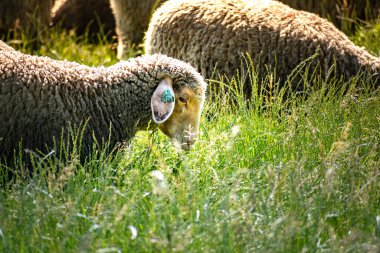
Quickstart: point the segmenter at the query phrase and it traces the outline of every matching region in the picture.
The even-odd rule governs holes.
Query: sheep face
[[[175,105],[174,110],[171,116],[164,122],[158,125],[159,129],[166,135],[170,138],[175,146],[180,147],[185,150],[189,150],[194,143],[198,135],[199,124],[199,120],[201,112],[201,104],[197,100],[193,90],[187,87],[183,87],[183,88],[175,92]]]
[[[172,80],[168,78],[162,81],[157,88],[152,98],[152,102],[153,120],[157,123],[160,130],[171,139],[174,146],[179,147],[185,150],[189,150],[194,143],[198,135],[200,116],[203,102],[199,100],[195,91],[189,87],[183,86],[173,90],[172,85]],[[169,91],[172,95],[173,100],[172,103],[168,103],[170,95],[165,96]],[[166,109],[162,108],[166,105]],[[165,99],[164,103],[161,102]]]
[[[175,146],[180,147],[185,150],[189,150],[194,143],[197,137],[199,128],[199,123],[201,111],[201,105],[196,98],[195,94],[193,90],[187,87],[183,87],[183,88],[175,92],[175,107],[173,112],[169,119],[163,123],[158,125],[159,129],[170,138]]]

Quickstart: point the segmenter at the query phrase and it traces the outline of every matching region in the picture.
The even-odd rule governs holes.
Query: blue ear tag
[[[162,95],[161,97],[161,101],[165,103],[170,103],[174,102],[174,97],[168,88]]]

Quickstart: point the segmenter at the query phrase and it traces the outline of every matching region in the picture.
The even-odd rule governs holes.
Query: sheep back
[[[189,62],[207,78],[215,78],[214,71],[215,67],[220,74],[232,77],[239,69],[241,73],[244,68],[241,58],[242,54],[248,53],[251,57],[256,69],[260,75],[270,71],[276,71],[276,75],[283,84],[286,80],[288,75],[302,62],[319,53],[309,65],[312,69],[318,66],[325,75],[335,62],[336,74],[349,77],[357,74],[360,69],[372,71],[375,75],[379,75],[380,61],[363,49],[355,45],[341,32],[329,22],[314,14],[302,11],[298,11],[276,1],[264,0],[202,0],[184,1],[169,1],[162,5],[153,16],[147,34],[145,49],[148,54],[161,53]],[[247,92],[250,93],[250,88],[246,87]]]

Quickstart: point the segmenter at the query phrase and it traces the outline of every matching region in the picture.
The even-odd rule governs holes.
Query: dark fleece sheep
[[[74,30],[77,35],[84,35],[87,31],[91,38],[96,38],[95,34],[102,32],[110,38],[115,35],[115,20],[112,14],[109,0],[56,0],[55,4],[52,11],[52,25],[54,26],[58,25],[67,30]]]
[[[198,131],[199,119],[205,95],[206,84],[200,74],[189,65],[181,61],[161,55],[144,56],[136,58],[107,67],[89,67],[72,62],[54,60],[46,57],[30,56],[14,50],[0,50],[0,157],[10,161],[21,140],[23,149],[34,150],[39,150],[46,154],[55,148],[54,141],[59,141],[61,136],[69,138],[66,131],[70,126],[78,127],[88,120],[83,139],[82,158],[88,154],[94,141],[102,143],[110,137],[111,146],[131,138],[138,129],[146,129],[153,113],[153,118],[159,128],[175,142],[180,143],[186,150],[194,141]],[[159,93],[166,91],[165,100],[159,101],[154,100],[154,96],[160,98]],[[181,97],[183,91],[188,93]]]
[[[280,2],[268,0],[196,0],[188,1],[180,0],[176,1],[172,0],[165,3],[156,11],[152,18],[146,37],[145,49],[148,54],[160,53],[189,62],[207,78],[211,78],[215,67],[221,74],[225,74],[229,77],[233,76],[241,66],[241,55],[247,53],[251,56],[254,64],[260,74],[264,74],[268,71],[276,70],[276,76],[283,83],[297,66],[317,53],[316,59],[308,61],[312,70],[318,66],[323,74],[327,74],[336,61],[336,75],[348,78],[358,74],[362,70],[370,71],[379,84],[380,64],[380,59],[371,55],[365,50],[355,45],[341,32],[329,22],[312,13],[295,10]],[[251,87],[245,87],[248,94]],[[297,86],[296,80],[293,85]]]
[[[11,32],[18,30],[23,30],[24,34],[35,36],[37,32],[41,32],[42,28],[48,27],[51,20],[51,10],[55,0],[0,0],[0,36],[7,36]]]
[[[118,51],[117,55],[119,59],[125,59],[127,56],[125,49],[128,44],[137,44],[141,42],[143,38],[144,34],[147,29],[149,21],[153,11],[154,7],[158,7],[159,4],[166,0],[143,0],[145,1],[137,0],[110,0],[111,7],[115,18],[116,24],[116,31],[118,38]]]
[[[116,33],[118,37],[118,46],[117,50],[119,59],[126,59],[128,56],[126,49],[128,45],[137,45],[141,43],[148,26],[149,21],[154,8],[160,6],[158,5],[166,0],[89,0],[85,1],[81,0],[57,0],[52,12],[53,20],[53,25],[60,25],[66,29],[74,29],[78,35],[83,35],[88,29],[90,36],[102,30],[108,35],[114,35],[116,26]]]

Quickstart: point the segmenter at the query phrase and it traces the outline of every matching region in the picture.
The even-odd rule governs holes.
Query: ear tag
[[[170,103],[174,102],[174,98],[172,94],[169,89],[166,89],[164,93],[163,93],[161,97],[161,101],[164,103]]]

